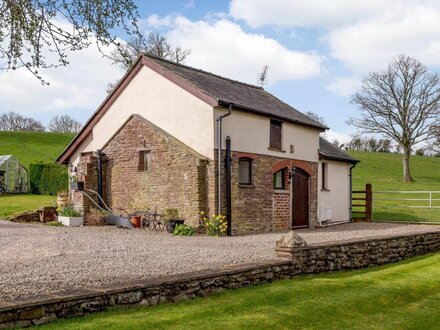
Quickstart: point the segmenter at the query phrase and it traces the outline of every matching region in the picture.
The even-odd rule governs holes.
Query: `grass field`
[[[341,272],[302,277],[244,289],[229,291],[211,297],[173,304],[167,304],[151,307],[115,308],[104,312],[70,320],[62,320],[41,327],[40,329],[75,329],[79,330],[94,329],[286,329],[438,329],[440,324],[440,314],[438,308],[440,301],[440,253],[416,258],[396,264],[349,272]]]
[[[14,214],[22,212],[36,209],[42,206],[50,206],[54,204],[56,197],[54,196],[41,195],[23,194],[8,194],[6,195],[0,195],[0,219],[5,219],[10,216]]]
[[[410,161],[411,163],[411,173],[415,182],[407,183],[402,181],[402,155],[387,153],[349,152],[352,156],[361,161],[353,170],[353,190],[364,190],[366,183],[371,183],[373,191],[373,219],[378,220],[401,221],[415,222],[440,223],[440,193],[434,193],[431,197],[434,201],[428,202],[429,194],[425,193],[379,193],[382,191],[440,191],[440,157],[434,157],[412,156]],[[361,210],[364,208],[358,208],[354,207],[353,211]],[[431,204],[432,208],[426,208]]]
[[[0,155],[12,154],[28,169],[31,162],[40,161],[55,161],[58,156],[66,147],[75,134],[70,134],[42,132],[0,132]],[[48,206],[53,204],[55,197],[51,196],[37,195],[25,194],[27,195],[0,195],[0,219],[5,218],[16,213],[32,210],[42,206]]]
[[[411,156],[410,160],[411,164],[411,172],[414,182],[409,183],[403,182],[402,165],[402,155],[391,153],[379,153],[348,151],[350,155],[361,161],[353,170],[353,190],[359,190],[365,187],[365,183],[371,183],[374,190],[380,191],[389,190],[440,190],[440,157]]]
[[[67,146],[74,136],[74,134],[68,133],[32,132],[4,132],[0,131],[0,155],[7,155],[11,154],[17,158],[26,168],[29,168],[29,163],[37,161],[54,161]]]

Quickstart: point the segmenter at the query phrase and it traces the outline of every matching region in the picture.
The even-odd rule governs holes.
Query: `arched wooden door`
[[[292,229],[309,228],[309,175],[305,172],[298,168],[294,168],[292,172]]]

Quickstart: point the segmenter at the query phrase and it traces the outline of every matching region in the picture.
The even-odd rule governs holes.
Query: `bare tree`
[[[69,133],[76,133],[80,131],[81,127],[81,123],[75,120],[68,115],[56,115],[50,122],[48,125],[48,129],[52,132]]]
[[[362,91],[352,96],[352,103],[359,106],[362,113],[361,119],[350,119],[349,123],[359,128],[365,133],[379,133],[395,141],[403,150],[403,177],[406,182],[412,181],[410,170],[410,160],[411,148],[419,142],[426,141],[431,138],[431,127],[439,121],[440,97],[440,75],[429,73],[425,65],[413,58],[405,55],[399,55],[384,71],[371,73],[363,81]]]
[[[304,113],[306,115],[317,122],[325,126],[327,125],[324,118],[315,113],[311,111],[308,111]]]
[[[4,59],[6,63],[3,69],[14,69],[24,67],[34,74],[43,83],[47,83],[43,79],[38,69],[68,65],[67,51],[77,51],[88,47],[95,39],[98,46],[114,44],[116,48],[120,46],[113,31],[118,27],[124,30],[127,34],[132,35],[137,33],[137,8],[133,0],[103,0],[99,1],[83,0],[16,0],[12,1],[0,0],[0,59]]]
[[[143,53],[178,63],[183,63],[184,61],[191,52],[189,49],[184,49],[179,46],[173,46],[168,42],[166,37],[157,33],[150,33],[147,37],[143,35],[138,35],[131,39],[124,45],[114,51],[110,57],[114,64],[120,65],[125,69],[131,68],[138,56]]]
[[[0,131],[44,131],[44,126],[38,121],[32,118],[28,118],[21,115],[13,112],[9,112],[1,115],[0,118]]]

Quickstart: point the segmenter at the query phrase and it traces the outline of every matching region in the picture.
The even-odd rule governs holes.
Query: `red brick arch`
[[[299,160],[291,160],[285,159],[279,161],[272,166],[272,173],[275,173],[284,168],[289,167],[296,167],[301,169],[306,172],[309,176],[313,176],[313,174],[314,174],[312,169],[308,164],[303,161]]]

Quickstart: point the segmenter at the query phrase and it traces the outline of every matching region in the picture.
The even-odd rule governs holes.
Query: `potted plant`
[[[64,225],[64,226],[68,226],[77,227],[83,226],[84,222],[84,219],[81,213],[73,208],[74,207],[67,205],[69,206],[63,206],[58,209],[58,221]]]
[[[165,210],[164,215],[164,220],[166,224],[166,229],[168,233],[173,233],[174,230],[176,225],[180,224],[184,224],[184,220],[179,218],[179,216],[178,209],[174,208],[169,208]]]

